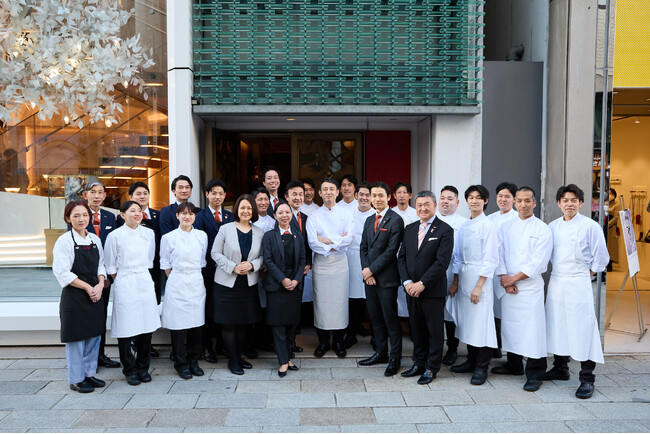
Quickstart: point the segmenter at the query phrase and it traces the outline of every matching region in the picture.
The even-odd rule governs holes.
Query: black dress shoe
[[[236,362],[231,362],[229,359],[228,364],[228,366],[232,374],[239,375],[244,375],[244,371],[240,365]]]
[[[288,368],[288,370],[294,371],[298,371],[300,369],[295,365],[289,365]]]
[[[450,369],[451,372],[456,373],[469,373],[474,372],[474,364],[468,360],[463,363],[458,365],[452,366]]]
[[[183,369],[178,372],[180,378],[185,379],[190,379],[192,378],[192,374],[189,369]]]
[[[156,359],[160,355],[158,350],[157,350],[153,347],[150,348],[150,353],[151,357],[155,357]]]
[[[523,388],[523,389],[527,391],[532,392],[539,390],[543,382],[537,379],[528,379],[525,384]]]
[[[243,359],[239,359],[239,365],[244,369],[251,369],[253,368],[252,364],[247,361]]]
[[[352,346],[358,342],[356,336],[352,335],[347,335],[343,342],[343,345],[346,350],[347,349],[351,348]]]
[[[493,349],[492,356],[492,358],[499,359],[503,357],[503,354],[501,349],[499,348],[495,348],[497,349]]]
[[[405,371],[401,373],[402,378],[403,377],[413,377],[418,375],[422,375],[425,371],[425,367],[420,365],[414,364],[412,367]]]
[[[258,356],[258,352],[253,348],[245,350],[244,349],[244,354],[247,358],[252,359],[256,359]]]
[[[341,358],[345,357],[347,353],[345,348],[342,342],[334,342],[333,348],[334,347],[335,354],[340,358]]]
[[[94,391],[94,387],[88,381],[84,380],[84,381],[77,383],[70,384],[70,389],[77,392],[82,393],[90,393]]]
[[[493,367],[490,372],[494,374],[505,375],[513,375],[515,376],[524,374],[524,370],[522,366],[518,370],[514,370],[506,364],[505,365]]]
[[[369,329],[367,329],[363,326],[362,326],[357,330],[357,334],[363,337],[367,337],[370,333]]]
[[[575,394],[576,397],[580,399],[587,399],[591,398],[594,392],[594,388],[593,384],[587,383],[581,383]]]
[[[204,357],[203,357],[206,362],[213,363],[217,363],[218,361],[217,357],[216,356],[213,352],[208,352],[205,352]]]
[[[457,352],[453,351],[447,351],[446,355],[442,358],[442,363],[449,366],[453,365],[456,361],[458,357],[458,356]]]
[[[98,379],[94,377],[85,377],[85,381],[95,388],[100,388],[105,386],[106,385],[105,381]]]
[[[539,377],[539,380],[546,381],[558,380],[565,381],[570,379],[570,375],[569,372],[562,372],[553,368],[552,369],[548,371],[544,374]]]
[[[197,365],[193,366],[190,366],[190,371],[193,376],[202,376],[205,374],[202,368],[201,368]]]
[[[278,370],[278,375],[280,378],[284,378],[287,374],[287,371],[282,371]]]
[[[118,368],[122,365],[119,362],[112,360],[108,357],[105,355],[101,355],[98,359],[98,365],[103,367],[110,368]]]
[[[292,351],[296,353],[300,353],[304,351],[303,348],[297,345],[294,345],[292,349]]]
[[[374,353],[371,357],[361,360],[357,363],[361,366],[370,366],[378,364],[383,364],[389,362],[388,355],[386,354],[381,355],[377,353]]]
[[[151,376],[148,372],[144,371],[145,372],[139,372],[138,375],[141,381],[141,382],[146,383],[153,381]]]
[[[430,369],[426,369],[425,371],[420,377],[417,382],[418,384],[423,385],[431,383],[436,377],[436,373],[435,373]]]
[[[384,376],[389,377],[396,375],[400,369],[401,363],[399,359],[394,359],[390,360],[386,369],[384,373]]]
[[[329,345],[319,344],[319,346],[315,349],[314,354],[314,355],[316,358],[320,358],[324,356],[324,354],[330,350],[330,346]]]
[[[135,386],[140,384],[141,382],[140,377],[137,375],[139,374],[133,374],[126,376],[127,382],[130,385]]]
[[[470,383],[473,385],[480,385],[484,384],[487,378],[488,374],[487,369],[476,369],[473,374],[471,378]]]

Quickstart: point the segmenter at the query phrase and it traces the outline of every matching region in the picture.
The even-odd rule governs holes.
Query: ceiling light
[[[640,119],[637,117],[635,117],[634,119],[635,124],[639,124],[640,123]]]
[[[287,121],[294,121],[297,119],[293,118],[286,118]]]

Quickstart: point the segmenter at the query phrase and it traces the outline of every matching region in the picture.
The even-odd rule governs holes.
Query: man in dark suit
[[[105,244],[108,234],[116,228],[116,220],[114,214],[108,211],[100,209],[100,207],[106,197],[106,191],[105,186],[101,182],[95,181],[87,185],[83,194],[92,212],[87,230],[95,233],[100,239],[103,247]],[[98,360],[98,365],[109,368],[116,368],[122,365],[118,362],[112,360],[105,355],[105,347],[106,335],[105,330],[101,337]],[[104,287],[100,303],[104,304],[104,322],[106,322],[110,293],[110,282],[108,278],[104,282]]]
[[[281,184],[280,177],[279,173],[276,168],[272,166],[267,166],[264,170],[262,178],[262,182],[264,187],[268,190],[270,197],[270,204],[267,210],[267,215],[273,216],[275,209],[279,203],[283,202],[282,196],[279,196],[279,189]]]
[[[188,201],[191,196],[193,185],[190,178],[184,175],[179,175],[172,181],[171,186],[172,193],[174,194],[176,201],[168,206],[161,209],[160,214],[160,231],[162,236],[178,227],[179,222],[176,216],[176,209],[179,204]],[[201,209],[197,208],[197,212]]]
[[[292,230],[301,233],[305,245],[306,259],[306,263],[303,276],[306,276],[311,268],[312,262],[312,251],[308,244],[306,225],[308,216],[299,210],[304,202],[304,186],[302,182],[297,180],[292,180],[286,185],[285,199],[292,209],[293,216],[291,222]],[[302,352],[303,348],[295,344],[294,340],[293,352]]]
[[[364,225],[360,247],[361,273],[365,282],[366,301],[376,345],[376,352],[369,358],[359,361],[359,365],[366,366],[389,362],[383,375],[392,376],[397,373],[401,365],[402,343],[402,333],[397,311],[397,290],[400,284],[400,279],[397,262],[397,253],[403,237],[404,227],[402,218],[387,206],[390,196],[390,187],[381,181],[371,186],[371,202],[376,211],[376,215],[367,218]],[[390,338],[390,358],[388,352],[388,338]]]
[[[420,376],[417,384],[428,384],[434,379],[441,366],[444,337],[444,316],[445,296],[447,292],[446,271],[452,256],[454,240],[453,228],[435,216],[436,206],[436,196],[430,191],[421,191],[416,197],[416,211],[420,220],[409,225],[405,228],[403,241],[398,256],[398,264],[400,276],[406,291],[409,314],[409,323],[414,346],[413,353],[413,366],[400,374],[405,377]]]
[[[225,210],[222,206],[226,196],[226,185],[221,179],[212,179],[205,185],[204,190],[208,206],[199,212],[197,214],[194,227],[206,232],[208,240],[208,246],[206,254],[206,261],[207,265],[202,270],[206,293],[205,316],[206,319],[203,332],[204,359],[208,362],[213,363],[217,362],[214,339],[218,341],[219,337],[218,328],[214,321],[213,314],[213,293],[214,277],[216,268],[216,264],[211,256],[212,247],[216,236],[220,228],[224,224],[235,221],[234,216],[230,211]]]

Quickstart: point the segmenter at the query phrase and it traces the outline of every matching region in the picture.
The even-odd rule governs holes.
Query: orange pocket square
[[[380,228],[380,231],[388,231],[388,229],[382,228]]]

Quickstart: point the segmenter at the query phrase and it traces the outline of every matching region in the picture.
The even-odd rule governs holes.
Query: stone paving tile
[[[223,426],[227,415],[229,411],[228,409],[168,409],[166,410],[158,410],[148,426],[151,427],[185,427],[189,426],[196,427],[219,427]],[[216,429],[217,432],[222,431],[221,427]]]
[[[650,402],[650,387],[639,387],[627,386],[625,387],[600,387],[596,388],[596,392],[598,392],[605,396],[609,400],[619,402]]]
[[[16,360],[12,359],[0,359],[0,369],[5,369],[7,368],[16,362]]]
[[[182,380],[172,365],[168,367],[158,367],[150,371],[153,381],[166,380],[174,381],[178,380]],[[210,369],[203,368],[205,372],[205,376],[194,376],[191,381],[205,381],[209,380],[214,370]]]
[[[363,380],[369,378],[384,377],[385,368],[369,367],[364,369],[356,368],[336,368],[332,369],[332,378],[337,379],[359,379]]]
[[[332,426],[279,426],[263,427],[262,432],[277,433],[299,432],[310,433],[319,433],[340,432],[339,426],[334,425]]]
[[[328,380],[332,379],[332,371],[340,369],[351,369],[349,368],[336,368],[332,369],[328,368],[302,368],[298,371],[289,371],[285,378],[280,378],[277,374],[277,369],[272,371],[270,378],[271,380],[280,381],[286,381],[287,379],[296,380],[301,380],[305,379],[312,380]]]
[[[568,420],[583,419],[593,419],[593,416],[583,407],[578,403],[555,403],[533,404],[518,404],[513,406],[517,411],[525,420],[530,421]]]
[[[470,405],[468,406],[444,406],[443,409],[452,422],[492,422],[515,421],[520,421],[524,419],[516,412],[512,406],[508,405]]]
[[[524,375],[519,376],[499,375],[489,373],[487,380],[494,388],[499,389],[509,389],[514,388],[522,389],[526,381],[526,379]]]
[[[261,433],[263,427],[227,427],[221,426],[217,427],[213,426],[209,426],[201,427],[192,426],[190,427],[185,427],[183,432],[188,433],[202,433],[200,432],[213,433],[217,432],[220,433]]]
[[[61,428],[59,429],[43,429],[33,430],[31,429],[26,432],[50,433],[82,433],[91,432],[100,433],[104,432],[104,428],[94,429],[83,429]]]
[[[134,394],[131,400],[126,404],[125,408],[130,409],[190,409],[194,407],[198,399],[199,394],[178,394],[174,395],[148,394]]]
[[[247,359],[253,366],[253,370],[260,369],[269,369],[275,371],[279,368],[279,364],[276,357],[265,359],[262,358],[252,359]],[[302,361],[298,359],[292,359],[292,363],[299,367],[302,367]],[[223,369],[229,370],[227,366],[224,362]]]
[[[100,367],[97,372],[96,377],[105,381],[112,380],[119,380],[126,381],[123,373],[121,368],[102,368]],[[63,380],[67,378],[67,373],[64,378],[59,378],[59,380]]]
[[[414,423],[418,424],[439,423],[447,423],[451,421],[445,414],[441,407],[406,407],[398,408],[374,408],[373,410],[378,424],[403,424]]]
[[[78,394],[78,392],[71,390],[67,381],[51,381],[36,393],[39,395],[45,395],[52,394],[61,395]],[[110,384],[110,381],[107,381],[107,386],[103,388],[97,388],[91,393],[94,395],[98,395],[103,393]],[[27,384],[37,382],[24,382]]]
[[[348,392],[365,392],[366,388],[364,385],[364,381],[358,379],[344,380],[339,379],[327,380],[310,380],[306,379],[301,381],[301,387],[300,391],[304,393],[332,393],[341,392],[339,393]]]
[[[473,404],[474,402],[466,390],[450,390],[440,391],[423,390],[417,391],[406,391],[402,393],[407,406],[428,406],[451,405],[456,405]]]
[[[194,408],[265,408],[267,401],[267,394],[215,394],[209,393],[211,394],[201,394]]]
[[[52,408],[55,404],[63,398],[63,395],[0,395],[0,410],[44,410]]]
[[[80,394],[78,393],[66,395],[52,408],[57,409],[78,409],[82,410],[103,409],[118,409],[123,408],[126,403],[130,400],[133,395],[129,394],[109,394],[103,395],[99,394],[95,395],[94,392],[90,394]],[[49,397],[57,397],[57,395],[38,395],[36,396]]]
[[[42,368],[66,368],[67,363],[65,358],[61,359],[58,358],[54,359],[25,359],[13,361],[9,366],[2,366],[2,362],[6,361],[0,361],[0,369],[6,369],[10,370],[21,369],[30,369],[30,370]]]
[[[129,385],[124,379],[119,381],[114,381],[106,387],[104,393],[107,394],[113,393],[142,394],[167,394],[173,385],[173,382],[164,380],[153,381],[149,383],[141,383],[140,385],[136,386]]]
[[[237,381],[229,380],[216,381],[212,380],[206,381],[190,381],[179,380],[175,381],[169,393],[173,394],[180,393],[209,393],[230,394],[234,393],[237,386]]]
[[[251,369],[245,370],[245,375],[237,375],[233,374],[227,369],[215,369],[208,379],[217,381],[226,380],[248,381],[255,380],[270,380],[272,371],[265,369]],[[275,376],[277,377],[277,373]]]
[[[184,431],[182,427],[172,428],[148,427],[140,428],[108,428],[103,432],[112,433],[110,432],[119,433],[128,433],[132,432],[133,433],[147,432],[156,433],[160,432],[167,433],[180,433]]]
[[[357,360],[350,358],[332,358],[322,359],[309,358],[301,360],[301,368],[328,368],[357,367]]]
[[[597,403],[583,402],[582,406],[591,412],[598,419],[638,419],[650,414],[650,403]],[[592,418],[584,418],[587,419],[594,419]]]
[[[476,404],[505,404],[528,403],[537,403],[543,401],[534,393],[528,392],[521,389],[516,389],[500,390],[499,392],[495,392],[495,390],[475,388],[473,389],[468,389],[467,392]],[[554,385],[553,388],[557,388]],[[575,402],[575,396],[573,400]]]
[[[422,433],[473,433],[496,432],[492,426],[488,423],[445,423],[441,424],[417,424],[418,431]]]
[[[12,382],[17,381],[26,380],[28,376],[34,372],[34,369],[15,369],[11,370],[7,369],[5,370],[0,370],[0,382]],[[35,380],[49,380],[54,379],[51,377],[49,378],[33,378]],[[67,378],[67,370],[59,370],[65,373],[65,377],[62,378]],[[28,378],[31,380],[32,378]]]
[[[66,428],[71,426],[82,414],[83,410],[26,410],[24,411],[13,411],[0,421],[0,428],[7,428],[11,429],[16,428],[36,429],[43,428]]]
[[[277,381],[268,380],[264,381],[238,381],[235,393],[300,393],[301,382],[297,380],[290,380],[279,382]]]
[[[323,408],[336,407],[336,402],[335,395],[331,393],[311,393],[289,394],[269,394],[266,403],[266,408]]]
[[[393,425],[385,424],[383,425],[344,425],[340,427],[341,432],[376,433],[388,433],[419,432],[415,424],[395,424]]]
[[[648,428],[650,428],[650,419],[640,419],[636,421],[640,423],[643,425]]]
[[[400,392],[350,392],[348,393],[336,393],[336,402],[338,407],[396,407],[405,406],[406,404]]]
[[[635,373],[626,367],[627,364],[632,364],[639,363],[639,361],[633,360],[617,361],[619,362],[610,361],[608,358],[605,364],[597,364],[595,369],[596,379],[598,382],[599,376],[603,375],[612,374],[630,374]],[[571,371],[572,376],[578,376],[580,371],[580,365],[576,363],[575,369]],[[644,373],[643,371],[638,373]]]
[[[29,432],[29,430],[27,429],[0,429],[0,433],[20,433]],[[30,432],[40,432],[40,430],[34,430]]]
[[[397,376],[389,377],[371,378],[363,380],[367,391],[370,392],[381,392],[396,391],[400,392],[405,391],[415,391],[430,390],[426,385],[421,385],[417,384],[417,377],[413,378],[405,378]]]
[[[566,387],[558,387],[550,384],[551,387],[547,387],[544,384],[540,389],[531,395],[535,395],[543,401],[550,403],[566,402],[575,403],[578,398],[575,397],[576,388]],[[608,401],[610,400],[601,393],[597,387],[590,401]],[[531,393],[523,391],[525,393]]]
[[[650,375],[644,374],[609,374],[605,377],[615,383],[611,384],[606,384],[601,381],[601,377],[596,376],[596,388],[603,386],[614,386],[618,385],[623,386],[650,387]]]
[[[0,394],[5,395],[28,395],[36,393],[47,385],[47,382],[43,381],[24,382],[18,381],[0,381]]]
[[[431,390],[454,389],[463,389],[478,388],[494,390],[494,386],[488,381],[480,386],[474,386],[470,384],[471,374],[454,374],[455,376],[445,378],[435,379],[427,385]],[[409,378],[410,381],[416,382],[418,378]]]
[[[225,424],[227,426],[286,426],[299,425],[300,419],[300,409],[231,409],[228,414]]]
[[[622,433],[629,432],[650,432],[649,428],[634,420],[619,420],[615,421],[605,420],[580,420],[578,421],[566,421],[566,425],[575,432],[595,432],[611,433],[618,432]]]
[[[566,425],[564,421],[544,421],[532,422],[529,421],[525,422],[496,422],[491,424],[497,432],[520,432],[539,433],[572,432],[572,430]]]
[[[75,428],[131,428],[139,427],[144,428],[152,419],[155,414],[155,410],[145,409],[132,410],[130,409],[123,409],[119,410],[93,410],[85,411],[72,426]]]
[[[595,373],[596,377],[595,384],[596,388],[603,386],[618,386],[619,383],[610,378],[614,374],[602,375],[598,374],[597,367]],[[551,381],[559,387],[572,387],[576,389],[580,386],[579,375],[576,373],[571,375],[570,379],[566,381],[556,380]],[[635,374],[619,374],[623,377],[630,376],[635,376]],[[627,381],[624,377],[621,381]],[[640,374],[639,377],[643,377]]]
[[[300,425],[311,425],[328,426],[334,423],[338,423],[342,425],[366,425],[376,423],[375,415],[371,408],[326,408],[312,409],[308,408],[300,410]]]

